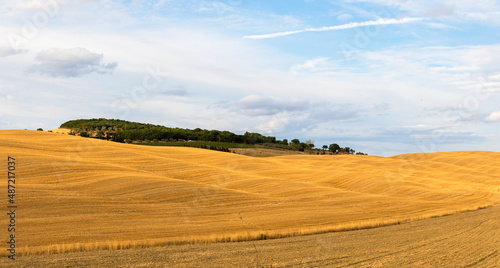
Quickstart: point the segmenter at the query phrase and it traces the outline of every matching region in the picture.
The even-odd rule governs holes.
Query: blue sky
[[[0,129],[53,129],[70,119],[106,117],[178,127],[228,130],[237,133],[251,131],[288,139],[313,140],[318,147],[335,142],[369,154],[387,156],[405,153],[459,150],[500,150],[500,2],[487,0],[466,1],[354,0],[332,1],[271,1],[228,0],[220,1],[168,0],[147,1],[7,0],[0,3]]]

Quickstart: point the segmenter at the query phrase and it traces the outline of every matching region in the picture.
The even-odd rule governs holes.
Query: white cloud
[[[486,119],[487,122],[499,122],[500,120],[500,111],[496,111],[498,112],[494,112],[489,115]]]
[[[236,102],[232,108],[236,112],[250,116],[262,116],[275,115],[285,111],[301,111],[309,109],[309,103],[306,101],[293,98],[286,99],[256,95],[250,95],[243,98]]]
[[[263,39],[272,38],[290,35],[299,33],[308,32],[317,32],[328,31],[341,30],[367,26],[378,25],[403,24],[422,20],[422,18],[407,17],[400,19],[387,19],[385,18],[373,21],[357,22],[353,22],[346,24],[334,26],[327,26],[319,28],[309,28],[301,30],[282,32],[273,33],[269,34],[244,36],[244,38],[253,39]]]
[[[276,118],[272,120],[259,125],[255,128],[259,133],[266,134],[270,134],[279,133],[283,131],[290,122],[290,119],[279,115],[275,115]]]
[[[10,10],[15,9],[40,9],[44,7],[46,1],[40,0],[23,1],[15,0],[7,0],[5,4],[1,6],[1,8]]]
[[[300,72],[301,71],[308,71],[312,72],[321,71],[331,70],[333,66],[332,65],[332,64],[328,62],[330,58],[321,57],[323,58],[316,58],[311,60],[307,60],[307,61],[301,64],[298,64],[294,65],[290,68],[293,74],[294,73],[295,74]]]
[[[412,129],[417,130],[432,130],[441,128],[441,126],[436,126],[423,124],[420,124],[416,125],[404,126],[404,128]]]
[[[102,62],[103,55],[91,52],[84,48],[75,48],[65,49],[53,48],[39,52],[36,59],[42,63],[35,66],[31,69],[53,77],[76,77],[95,72],[103,74],[112,72],[117,66],[117,62],[107,63]]]
[[[5,47],[0,47],[0,57],[5,57],[18,54],[26,53],[29,50],[19,49],[15,49],[9,46],[3,46]]]

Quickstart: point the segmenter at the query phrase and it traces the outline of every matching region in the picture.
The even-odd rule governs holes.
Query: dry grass
[[[4,130],[0,132],[0,147],[3,160],[9,155],[17,159],[18,215],[17,246],[21,255],[133,248],[192,243],[229,242],[287,237],[317,233],[378,227],[460,212],[498,204],[500,199],[500,153],[486,152],[454,152],[431,154],[413,154],[387,158],[372,156],[328,156],[296,155],[265,158],[255,158],[239,155],[192,148],[162,147],[141,147],[53,133],[32,131]],[[0,217],[0,225],[7,226],[7,217]]]

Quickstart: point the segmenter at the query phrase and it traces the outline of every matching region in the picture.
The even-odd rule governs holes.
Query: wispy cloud
[[[409,17],[398,19],[387,19],[385,18],[372,21],[358,22],[353,22],[346,24],[339,25],[333,26],[327,26],[319,28],[309,28],[301,30],[281,32],[259,35],[254,35],[244,36],[244,38],[253,39],[262,39],[273,38],[295,34],[306,32],[317,32],[328,31],[341,30],[367,26],[378,25],[401,24],[414,22],[416,21],[420,21],[424,18]]]

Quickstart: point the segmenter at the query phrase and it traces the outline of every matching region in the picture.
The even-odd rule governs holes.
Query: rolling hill
[[[0,149],[6,170],[8,156],[16,158],[16,203],[18,207],[17,246],[21,255],[145,247],[173,244],[238,241],[286,237],[326,232],[368,228],[401,223],[497,205],[500,200],[500,152],[448,152],[429,154],[412,154],[389,157],[342,155],[332,156],[296,155],[260,158],[193,148],[175,147],[145,147],[47,132],[19,130],[0,130]],[[7,226],[8,218],[0,217],[0,225]]]

